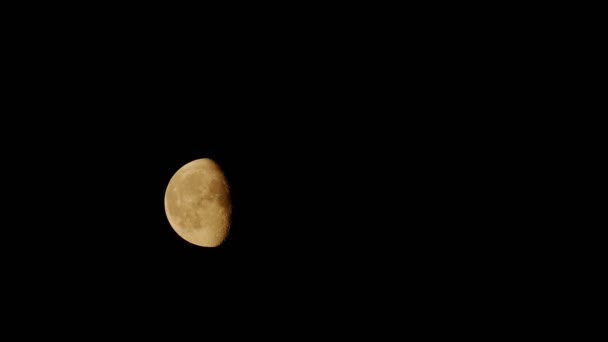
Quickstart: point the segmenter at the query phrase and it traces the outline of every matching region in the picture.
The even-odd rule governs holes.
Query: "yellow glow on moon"
[[[181,167],[173,176],[169,182],[165,194],[165,210],[169,223],[179,236],[193,244],[205,247],[215,247],[221,244],[227,237],[230,225],[231,209],[229,186],[221,169],[212,159],[204,158],[192,161]]]

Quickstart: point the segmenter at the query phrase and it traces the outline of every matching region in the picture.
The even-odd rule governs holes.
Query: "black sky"
[[[3,240],[6,277],[16,292],[38,285],[34,301],[44,302],[47,309],[71,303],[75,311],[90,312],[106,307],[129,308],[139,313],[163,305],[203,307],[217,302],[255,314],[259,308],[271,307],[276,312],[294,313],[308,307],[327,312],[356,312],[359,306],[433,300],[462,289],[505,260],[497,253],[511,237],[503,230],[513,219],[508,213],[520,204],[496,205],[496,195],[515,190],[523,168],[509,161],[504,121],[466,116],[458,113],[501,112],[504,108],[482,81],[472,80],[422,53],[402,59],[391,50],[394,45],[373,40],[375,48],[363,55],[358,40],[336,44],[327,41],[320,50],[301,50],[296,43],[272,53],[260,42],[233,52],[203,52],[170,38],[172,49],[161,49],[157,41],[124,38],[105,50],[85,39],[78,49],[67,43],[45,39],[39,34],[42,43],[20,57],[20,69],[8,95],[15,101],[13,121],[2,126],[8,206]],[[219,248],[207,249],[188,244],[174,233],[165,217],[163,202],[165,188],[173,173],[187,162],[200,158],[212,158],[222,167],[231,186],[233,221],[230,237]],[[86,292],[80,302],[73,288]]]

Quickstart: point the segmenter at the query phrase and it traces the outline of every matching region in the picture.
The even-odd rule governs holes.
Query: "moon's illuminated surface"
[[[181,167],[173,176],[169,182],[165,194],[165,211],[170,224],[180,237],[193,244],[205,247],[215,247],[221,244],[227,237],[230,225],[231,211],[231,206],[229,188],[227,181],[220,167],[212,159],[205,158],[192,161]]]

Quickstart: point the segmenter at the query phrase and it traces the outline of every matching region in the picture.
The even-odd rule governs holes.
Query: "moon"
[[[207,247],[218,247],[228,236],[230,226],[232,209],[228,182],[218,164],[210,159],[204,158],[191,161],[177,170],[170,180],[166,188],[164,200],[166,216],[171,226],[179,236],[188,242],[198,246]]]

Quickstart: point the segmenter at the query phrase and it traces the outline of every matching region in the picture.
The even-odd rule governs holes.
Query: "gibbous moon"
[[[212,159],[204,158],[192,161],[181,167],[171,178],[166,189],[164,201],[166,215],[171,226],[181,238],[195,245],[206,247],[216,247],[224,241],[228,234],[231,216],[231,206],[229,188],[227,181],[220,167]]]

